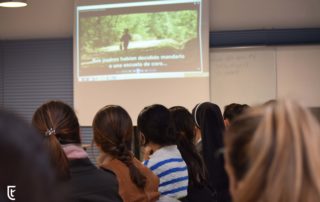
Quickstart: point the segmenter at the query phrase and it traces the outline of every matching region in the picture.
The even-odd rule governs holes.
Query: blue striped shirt
[[[186,164],[181,155],[176,145],[166,146],[161,148],[153,153],[150,157],[150,159],[145,161],[144,164],[146,166],[156,174],[159,178],[160,182],[159,187],[159,191],[162,196],[167,196],[178,199],[187,195],[188,181],[188,172]]]

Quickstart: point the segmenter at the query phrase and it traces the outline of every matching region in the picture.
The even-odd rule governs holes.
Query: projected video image
[[[187,42],[197,38],[197,12],[189,10],[189,11],[170,12],[139,14],[135,14],[112,16],[94,17],[81,19],[80,26],[83,31],[81,31],[81,45],[83,54],[88,54],[96,52],[116,53],[122,51],[136,51],[136,53],[150,51],[152,51],[163,48],[174,49],[183,49]],[[100,26],[96,28],[96,24],[100,24]]]
[[[78,73],[80,80],[86,81],[95,80],[115,80],[149,78],[166,77],[182,77],[180,73],[190,72],[202,72],[199,35],[199,17],[198,9],[188,9],[186,10],[181,10],[154,12],[126,13],[107,15],[99,15],[93,16],[87,15],[79,18],[79,68]]]

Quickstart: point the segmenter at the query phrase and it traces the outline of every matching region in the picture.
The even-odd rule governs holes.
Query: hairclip
[[[56,134],[55,129],[51,128],[49,129],[45,132],[45,136],[49,136],[54,135]]]

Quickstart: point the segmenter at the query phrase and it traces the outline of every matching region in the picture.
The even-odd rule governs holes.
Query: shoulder
[[[116,178],[114,174],[112,172],[108,171],[104,171],[99,169],[94,165],[93,165],[89,159],[77,159],[75,160],[70,160],[70,165],[71,177],[74,181],[81,182],[81,181],[88,182],[93,181],[97,184],[106,184],[104,183],[112,184],[116,184]]]
[[[71,190],[71,194],[72,198],[79,200],[86,199],[86,198],[90,199],[101,198],[105,199],[107,201],[119,201],[118,190],[118,183],[116,177],[112,172],[101,170],[92,164],[89,159],[78,159],[76,160],[71,160],[70,162],[71,178],[69,182]]]
[[[179,151],[174,146],[170,146],[168,147],[162,148],[156,152],[151,156],[149,160],[148,160],[143,163],[152,171],[158,175],[170,169],[175,169],[177,170],[182,169],[182,170],[186,169],[186,164],[181,155]]]

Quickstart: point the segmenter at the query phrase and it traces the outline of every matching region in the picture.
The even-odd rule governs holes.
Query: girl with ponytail
[[[201,135],[201,142],[202,146],[200,154],[203,158],[204,163],[208,172],[208,182],[211,188],[215,192],[214,201],[221,202],[227,202],[231,201],[230,198],[228,177],[226,171],[224,167],[224,159],[222,154],[221,156],[221,150],[223,147],[223,135],[225,128],[222,114],[218,105],[210,102],[205,102],[199,104],[195,106],[192,112],[197,128]]]
[[[94,140],[101,152],[98,162],[101,168],[105,170],[114,172],[117,177],[119,185],[119,194],[124,202],[149,202],[158,200],[159,196],[158,189],[159,180],[150,170],[141,164],[134,156],[131,151],[131,145],[133,134],[133,128],[132,121],[129,115],[122,107],[114,105],[108,105],[99,110],[95,116],[93,122],[93,126]]]
[[[40,134],[44,136],[44,143],[46,147],[48,147],[51,154],[51,160],[56,170],[57,177],[62,180],[66,180],[70,178],[70,174],[68,162],[68,158],[62,148],[61,144],[70,143],[80,144],[79,125],[77,118],[70,107],[61,102],[55,101],[51,101],[40,106],[36,111],[33,116],[32,123],[35,128],[37,128]]]
[[[104,172],[95,167],[90,161],[87,154],[81,147],[80,128],[78,120],[74,111],[70,106],[60,101],[49,101],[38,108],[33,116],[32,123],[33,125],[43,137],[43,143],[48,148],[51,155],[51,161],[56,171],[56,175],[59,180],[66,182],[70,189],[70,197],[67,201],[91,201],[93,202],[104,201],[108,202],[121,201],[117,189],[118,185],[115,176],[111,173]]]
[[[185,108],[181,106],[176,106],[169,109],[171,114],[175,129],[177,137],[177,145],[180,152],[183,158],[187,165],[189,176],[188,193],[186,201],[191,202],[197,202],[201,198],[201,202],[207,202],[214,201],[214,193],[211,189],[208,184],[207,177],[207,171],[203,161],[196,148],[195,144],[196,130],[196,126],[191,113]]]

